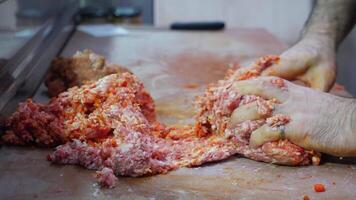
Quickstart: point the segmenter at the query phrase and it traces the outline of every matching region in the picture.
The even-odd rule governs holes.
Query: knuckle
[[[285,80],[281,78],[277,77],[272,77],[269,79],[269,83],[268,81],[269,85],[270,85],[279,89],[286,90],[287,90],[287,84]]]
[[[250,86],[251,86],[257,90],[259,92],[263,91],[265,88],[264,80],[263,78],[265,77],[259,77],[255,78],[249,81]]]

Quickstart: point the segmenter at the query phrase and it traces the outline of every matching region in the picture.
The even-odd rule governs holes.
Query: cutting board
[[[189,199],[303,199],[303,195],[307,195],[312,199],[352,199],[356,196],[356,192],[353,188],[356,183],[356,166],[354,160],[348,159],[328,158],[321,166],[291,167],[279,166],[258,162],[235,156],[221,162],[211,163],[195,168],[184,168],[161,175],[137,178],[119,177],[118,187],[111,189],[101,189],[95,183],[94,172],[75,166],[65,166],[53,165],[46,161],[46,156],[51,150],[31,148],[2,147],[0,151],[0,199],[7,199]],[[95,37],[76,31],[62,52],[62,56],[72,56],[77,50],[90,49],[105,56],[111,61],[128,67],[144,82],[145,86],[155,100],[158,118],[162,122],[168,124],[188,124],[193,123],[194,108],[192,103],[195,96],[201,94],[208,83],[215,82],[223,77],[229,66],[246,65],[258,57],[269,54],[279,54],[287,47],[263,29],[234,29],[221,32],[174,32],[166,30],[142,29],[130,29],[129,35],[106,37]],[[48,101],[43,85],[35,95],[35,100],[42,102]],[[315,193],[312,186],[317,183],[324,183],[327,192],[321,193]],[[339,94],[345,95],[344,91],[339,85],[335,91]]]

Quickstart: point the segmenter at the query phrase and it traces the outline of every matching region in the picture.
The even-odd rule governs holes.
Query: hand
[[[234,86],[237,92],[243,95],[257,95],[269,100],[276,99],[278,103],[275,104],[273,110],[270,114],[261,115],[258,109],[258,104],[255,102],[241,106],[234,110],[231,117],[230,125],[234,125],[246,120],[267,119],[278,114],[286,115],[290,117],[290,122],[285,125],[285,138],[298,145],[307,149],[313,150],[338,156],[356,156],[356,134],[355,129],[356,115],[356,105],[355,100],[336,96],[294,84],[288,81],[275,77],[259,77],[253,79],[245,80],[236,82]],[[267,142],[281,139],[280,131],[272,128],[266,124],[252,132],[250,139],[250,146],[257,147]]]
[[[334,43],[330,39],[323,36],[310,36],[303,39],[295,45],[280,55],[280,61],[276,64],[266,69],[262,74],[268,76],[277,76],[289,80],[299,80],[312,88],[318,89],[322,91],[328,91],[334,83],[336,75],[335,52]]]

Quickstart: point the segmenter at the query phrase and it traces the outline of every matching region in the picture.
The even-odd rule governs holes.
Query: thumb
[[[335,82],[336,74],[335,68],[329,66],[325,64],[322,64],[315,66],[308,70],[303,76],[297,78],[302,81],[308,83],[311,88],[318,89],[318,90],[326,92],[330,90],[334,83]]]
[[[298,75],[303,74],[314,61],[315,60],[311,57],[304,55],[302,55],[302,53],[289,52],[285,52],[287,53],[282,54],[279,62],[266,69],[266,70],[262,72],[262,75],[269,76],[276,76],[289,80],[294,80]]]

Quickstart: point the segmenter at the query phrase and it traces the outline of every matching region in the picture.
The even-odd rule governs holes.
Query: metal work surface
[[[287,167],[257,162],[236,156],[221,162],[207,164],[196,168],[184,168],[161,175],[137,178],[119,177],[119,183],[115,189],[100,189],[95,182],[92,171],[75,166],[65,166],[53,165],[46,161],[46,156],[51,150],[31,148],[2,147],[0,151],[0,191],[1,199],[224,199],[303,199],[304,194],[313,199],[352,199],[356,196],[356,192],[353,188],[356,183],[356,165],[336,162],[326,162],[319,166],[297,167]],[[200,94],[208,83],[221,79],[230,63],[246,63],[260,56],[268,54],[278,54],[286,47],[268,33],[260,29],[236,29],[222,32],[179,32],[144,30],[132,30],[129,35],[121,36],[96,38],[81,32],[76,32],[64,50],[62,56],[69,56],[80,50],[87,48],[104,55],[112,62],[126,66],[144,81],[146,87],[155,99],[158,117],[161,122],[171,124],[182,123],[180,124],[192,123],[192,117],[194,113],[193,103],[194,96]],[[45,91],[45,87],[41,87],[34,99],[43,102],[48,101]],[[315,193],[312,186],[317,183],[324,183],[327,192],[321,193]],[[351,159],[344,163],[352,163]]]

